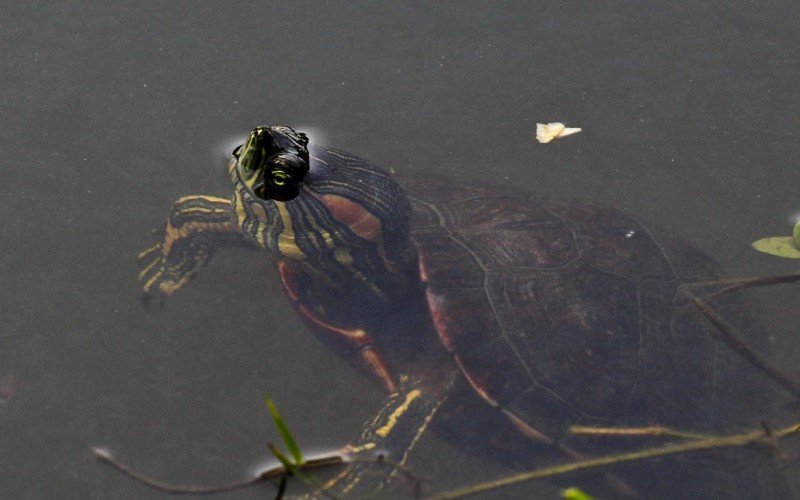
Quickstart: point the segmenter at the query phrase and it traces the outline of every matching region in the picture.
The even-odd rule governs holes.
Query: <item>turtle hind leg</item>
[[[156,298],[162,305],[165,297],[172,294],[194,278],[200,268],[208,263],[217,248],[222,245],[245,242],[245,238],[232,222],[230,199],[199,195],[182,197],[174,203],[165,225],[162,241],[139,253],[138,260],[142,268],[138,277],[143,289],[143,300],[146,305]]]
[[[347,468],[327,482],[323,487],[326,496],[356,498],[375,497],[390,483],[402,476],[410,480],[408,485],[400,486],[410,488],[417,497],[422,483],[405,469],[405,464],[410,452],[419,439],[426,431],[437,412],[446,399],[451,382],[456,377],[454,372],[449,380],[442,380],[438,387],[431,387],[420,381],[407,377],[401,377],[399,390],[389,396],[376,415],[365,423],[358,437],[340,451],[350,462]]]

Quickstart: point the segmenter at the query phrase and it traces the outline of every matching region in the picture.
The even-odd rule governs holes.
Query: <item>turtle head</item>
[[[252,131],[245,142],[234,150],[230,166],[231,178],[235,188],[234,207],[238,226],[246,236],[262,247],[276,253],[282,258],[306,263],[332,282],[345,284],[356,276],[361,276],[362,281],[407,267],[411,263],[409,230],[410,206],[401,188],[387,172],[344,152],[310,143],[306,135],[284,126],[261,126]]]
[[[258,198],[285,201],[295,198],[299,192],[299,187],[309,169],[308,139],[305,134],[299,133],[288,127],[281,126],[267,127],[261,126],[251,131],[245,142],[233,151],[234,161],[232,167],[252,193]]]

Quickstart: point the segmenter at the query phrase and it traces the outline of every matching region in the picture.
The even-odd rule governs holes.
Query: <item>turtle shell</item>
[[[730,411],[761,404],[754,372],[711,335],[707,324],[679,292],[681,285],[718,277],[717,265],[703,253],[661,231],[652,230],[621,211],[584,204],[534,198],[530,193],[499,187],[486,187],[429,180],[403,183],[413,207],[411,232],[419,257],[420,280],[424,283],[431,317],[443,345],[454,357],[473,389],[489,404],[500,407],[511,419],[526,422],[539,431],[558,439],[571,424],[671,425],[714,428],[724,412],[726,425],[739,414]],[[717,305],[730,319],[745,310],[736,303]],[[748,319],[733,318],[742,326]]]

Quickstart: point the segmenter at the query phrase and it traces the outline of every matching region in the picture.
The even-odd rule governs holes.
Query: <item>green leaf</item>
[[[322,482],[313,475],[305,471],[304,470],[303,465],[296,464],[287,456],[273,443],[268,443],[267,445],[272,454],[279,460],[288,474],[296,477],[307,484],[315,488],[321,489],[324,487]],[[331,460],[330,464],[325,465],[337,465],[342,463],[341,457],[337,457],[338,460]],[[320,462],[318,458],[317,463],[318,467]]]
[[[279,413],[277,408],[268,395],[265,395],[265,401],[275,425],[285,445],[293,459],[295,465],[299,466],[305,463],[305,461],[300,449],[284,421]]]
[[[800,221],[798,221],[795,225],[793,229],[793,231],[794,245],[798,248],[800,248]]]
[[[268,448],[272,453],[281,463],[286,471],[290,474],[295,474],[298,468],[297,464],[293,463],[277,446],[272,443],[268,443]]]
[[[593,497],[592,497],[578,488],[576,487],[570,487],[565,489],[561,493],[561,498],[567,500],[593,500]]]
[[[798,229],[799,224],[795,228],[795,237],[771,237],[758,240],[752,243],[753,248],[757,250],[769,254],[789,258],[800,258],[800,249],[795,244],[795,239],[800,237],[800,229]]]

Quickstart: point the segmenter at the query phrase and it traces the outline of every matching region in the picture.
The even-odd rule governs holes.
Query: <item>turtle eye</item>
[[[271,177],[271,181],[274,186],[279,187],[284,187],[290,182],[291,176],[286,172],[280,169],[277,169],[272,171]]]
[[[299,187],[303,180],[303,177],[307,169],[298,169],[290,156],[286,158],[276,158],[271,161],[272,165],[270,169],[266,170],[263,174],[263,182],[257,190],[254,190],[254,194],[260,198],[265,199],[273,199],[279,201],[288,201],[298,196],[300,192]]]

